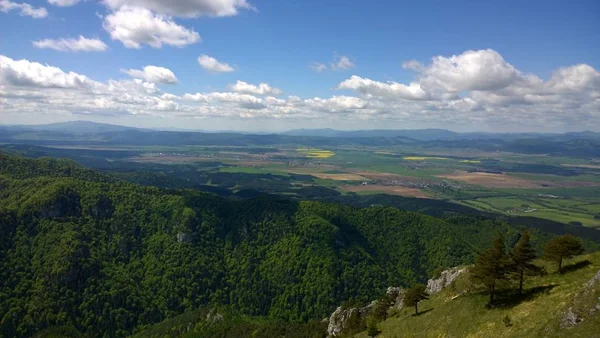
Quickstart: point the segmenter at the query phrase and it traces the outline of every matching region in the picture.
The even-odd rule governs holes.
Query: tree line
[[[534,249],[531,244],[529,232],[525,231],[518,241],[510,251],[506,250],[505,240],[502,235],[498,235],[493,242],[492,247],[485,250],[478,256],[473,267],[470,271],[472,280],[486,287],[489,293],[488,308],[493,306],[498,287],[508,284],[512,280],[516,280],[518,284],[518,295],[522,294],[524,281],[527,276],[539,276],[547,273],[545,269],[533,263],[537,257]],[[583,253],[582,243],[572,235],[566,235],[554,237],[545,244],[542,259],[556,263],[558,273],[563,273],[563,261]]]

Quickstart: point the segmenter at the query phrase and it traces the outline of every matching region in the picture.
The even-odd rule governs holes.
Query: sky
[[[459,131],[537,132],[600,131],[600,1],[415,1],[299,0],[0,0],[0,124],[36,124],[80,120],[144,127],[219,130],[276,131],[300,128],[385,129],[441,128]]]

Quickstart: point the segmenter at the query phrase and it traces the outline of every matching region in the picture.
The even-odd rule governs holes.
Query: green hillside
[[[567,271],[563,274],[554,273],[556,266],[542,261],[536,263],[541,266],[545,266],[550,273],[545,276],[526,279],[524,295],[520,297],[509,291],[504,291],[497,306],[490,310],[485,307],[488,297],[482,290],[471,284],[466,275],[461,276],[448,288],[424,301],[420,305],[421,314],[415,317],[413,308],[404,308],[377,326],[382,332],[378,338],[409,337],[568,337],[590,338],[600,337],[600,277],[593,286],[586,285],[600,270],[600,252],[574,258],[568,262]],[[569,307],[576,315],[581,317],[582,321],[574,325],[561,324]],[[367,337],[367,333],[363,332],[356,337]]]
[[[404,286],[425,281],[436,268],[471,263],[475,255],[499,232],[504,233],[509,244],[515,242],[521,229],[499,222],[474,218],[461,218],[449,221],[388,207],[355,208],[331,203],[287,200],[269,197],[235,201],[196,191],[159,189],[106,179],[103,175],[67,161],[42,159],[28,160],[0,154],[0,331],[4,337],[30,336],[42,330],[59,327],[92,336],[126,336],[170,318],[211,305],[226,306],[236,313],[277,323],[305,323],[328,316],[340,303],[349,300],[365,302],[378,296],[390,285]],[[532,229],[532,242],[537,248],[551,236]],[[586,241],[587,249],[598,249],[597,244]]]

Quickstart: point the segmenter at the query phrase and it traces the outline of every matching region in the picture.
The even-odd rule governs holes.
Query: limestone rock
[[[587,290],[592,289],[596,284],[600,284],[600,270],[599,270],[592,279],[587,282],[584,284],[584,288]]]
[[[434,294],[439,292],[451,284],[455,279],[461,275],[466,272],[466,268],[451,268],[442,272],[439,278],[433,278],[428,280],[427,285],[426,292],[430,294]]]
[[[206,322],[212,324],[216,323],[221,322],[224,320],[224,317],[213,308],[212,308],[206,316]]]
[[[368,305],[363,307],[357,308],[350,308],[344,309],[340,306],[334,311],[330,317],[327,332],[329,337],[333,337],[338,336],[346,329],[351,325],[351,320],[355,315],[357,320],[361,320],[365,318],[370,314],[377,303],[377,301],[373,301]]]
[[[392,308],[397,309],[401,309],[403,306],[403,302],[405,293],[405,289],[404,289],[400,287],[388,287],[387,291],[386,292],[387,295],[391,295],[395,300],[394,304]]]
[[[177,235],[177,240],[179,243],[184,242],[189,242],[191,241],[191,237],[189,234],[182,232],[178,232]]]
[[[565,313],[563,317],[560,322],[560,327],[563,328],[567,328],[575,325],[584,320],[583,319],[583,318],[574,312],[572,307],[569,307],[569,308]]]

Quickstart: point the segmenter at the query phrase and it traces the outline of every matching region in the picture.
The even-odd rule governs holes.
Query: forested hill
[[[305,321],[326,316],[341,302],[351,299],[365,301],[375,298],[389,285],[406,285],[425,280],[434,269],[472,262],[476,251],[487,244],[497,232],[504,232],[510,245],[517,240],[519,229],[497,222],[466,218],[449,221],[387,207],[358,208],[321,202],[295,201],[266,197],[241,201],[231,201],[202,192],[185,190],[164,190],[111,180],[94,171],[83,168],[69,161],[23,159],[0,154],[0,325],[3,336],[29,336],[48,327],[70,326],[91,336],[125,336],[146,326],[208,304],[227,304],[241,313],[288,321]],[[548,238],[546,234],[533,231],[533,243],[537,245]]]

